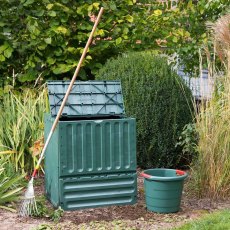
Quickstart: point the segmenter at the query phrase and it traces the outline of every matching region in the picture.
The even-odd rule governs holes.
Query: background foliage
[[[228,10],[229,4],[227,0],[199,1],[180,1],[177,7],[161,4],[157,1],[143,0],[138,1],[134,0],[115,1],[109,0],[100,1],[46,0],[0,0],[1,7],[0,12],[0,85],[14,84],[25,85],[38,79],[70,78],[76,66],[93,24],[94,16],[102,5],[105,9],[102,20],[96,33],[95,38],[84,63],[84,67],[79,75],[81,79],[93,78],[96,72],[108,58],[130,49],[134,50],[157,49],[171,53],[178,53],[184,65],[190,70],[199,63],[198,50],[209,43],[208,35],[205,30],[205,22],[213,21]]]
[[[86,74],[89,78],[95,72],[108,57],[118,53],[120,49],[125,47],[126,43],[129,39],[134,27],[133,20],[133,15],[139,8],[132,0],[118,1],[120,2],[110,1],[84,1],[62,0],[58,1],[50,0],[40,0],[36,1],[32,0],[0,0],[1,7],[0,12],[1,17],[0,24],[0,68],[2,75],[1,80],[7,80],[7,77],[12,75],[13,71],[18,75],[16,79],[21,83],[33,81],[38,78],[58,78],[71,77],[70,74],[75,68],[77,64],[93,25],[94,15],[98,13],[99,7],[103,6],[105,10],[102,21],[95,35],[95,38],[84,63],[85,67],[80,74],[81,79],[86,79]]]
[[[137,34],[142,40],[141,49],[152,48],[157,48],[168,54],[177,54],[176,62],[185,67],[185,70],[196,76],[198,75],[200,58],[208,55],[213,56],[213,51],[211,54],[208,50],[208,47],[212,46],[210,34],[206,28],[206,23],[215,21],[222,15],[229,11],[230,2],[226,0],[215,0],[211,1],[203,0],[196,1],[191,0],[187,1],[178,1],[177,6],[165,5],[167,4],[152,3],[148,10],[146,12],[147,16],[143,17],[137,25],[138,30]],[[205,65],[202,67],[206,68],[209,66]]]
[[[180,164],[184,164],[188,163],[188,159],[183,159],[183,154],[180,147],[175,146],[183,129],[184,125],[192,121],[192,98],[190,89],[187,88],[179,76],[172,71],[165,58],[157,56],[149,52],[136,52],[125,54],[115,59],[109,60],[99,72],[96,78],[101,80],[108,79],[112,80],[121,79],[125,103],[125,107],[127,116],[134,116],[137,120],[137,147],[138,165],[142,167],[174,167]]]

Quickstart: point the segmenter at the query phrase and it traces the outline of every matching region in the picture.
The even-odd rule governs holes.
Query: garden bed
[[[178,213],[170,214],[159,214],[147,211],[145,207],[145,202],[143,184],[143,178],[139,177],[138,180],[138,203],[134,205],[120,206],[113,206],[101,208],[79,210],[77,211],[70,211],[64,212],[64,214],[58,223],[54,223],[47,218],[23,218],[17,217],[17,214],[8,212],[1,209],[0,212],[1,229],[57,229],[57,225],[61,229],[135,229],[169,229],[180,225],[191,220],[196,219],[207,213],[220,209],[230,208],[230,200],[212,202],[208,199],[197,199],[187,192],[186,185],[185,186],[185,191],[182,198],[181,209]],[[38,179],[36,183],[37,184],[35,189],[37,196],[43,194],[44,188],[43,180]]]

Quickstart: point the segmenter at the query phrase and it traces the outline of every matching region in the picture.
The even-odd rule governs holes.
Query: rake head
[[[23,217],[27,217],[32,215],[32,213],[36,213],[38,212],[35,197],[34,193],[33,180],[33,176],[31,180],[30,180],[26,191],[19,210],[19,216]]]

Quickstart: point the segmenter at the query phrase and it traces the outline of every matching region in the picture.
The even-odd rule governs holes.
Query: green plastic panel
[[[180,208],[181,199],[183,187],[183,181],[164,182],[154,181],[147,181],[145,178],[145,183],[146,201],[146,205],[148,210],[161,213],[169,213],[178,212]]]
[[[63,178],[59,180],[60,188],[60,205],[62,209],[67,210],[73,210],[78,209],[98,207],[112,205],[116,205],[135,204],[137,199],[137,177],[136,173],[131,173],[127,174],[114,174],[102,175],[84,176],[76,178]]]
[[[136,171],[136,126],[135,119],[131,118],[125,118],[121,119],[91,120],[63,121],[59,121],[58,129],[54,132],[59,132],[55,137],[50,144],[59,146],[57,152],[53,153],[51,148],[46,151],[46,155],[54,156],[59,158],[59,163],[58,167],[60,176],[69,176],[101,173],[116,172],[125,172]],[[46,122],[52,123],[54,119],[46,119]]]
[[[118,116],[120,117],[125,115],[121,85],[121,81],[76,81],[74,84],[69,96],[68,97],[66,104],[62,113],[62,117],[79,117]],[[52,116],[56,116],[58,112],[66,92],[71,81],[48,81],[47,83],[49,94],[50,111]]]
[[[59,121],[45,153],[45,187],[46,195],[51,202],[56,207],[60,206],[65,210],[73,210],[77,209],[98,207],[110,205],[117,205],[132,204],[136,203],[137,195],[136,155],[136,128],[135,119],[131,118],[122,118],[120,119],[89,120]],[[46,139],[53,123],[54,119],[50,114],[45,114],[45,139]]]
[[[59,182],[58,184],[59,178],[59,172],[58,168],[59,162],[59,153],[58,155],[59,149],[58,151],[59,146],[55,143],[57,139],[58,141],[58,125],[56,131],[54,134],[53,133],[50,143],[47,148],[45,155],[45,190],[47,195],[51,201],[54,206],[58,206],[59,202]],[[50,121],[49,116],[45,115],[45,139],[46,139],[51,128],[52,124]]]

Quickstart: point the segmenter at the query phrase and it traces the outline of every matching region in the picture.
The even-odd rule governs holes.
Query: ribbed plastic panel
[[[58,156],[59,149],[59,145],[54,143],[58,140],[58,134],[57,129],[52,136],[50,144],[49,144],[45,153],[45,189],[46,193],[49,198],[49,199],[55,207],[58,207],[59,201],[59,167],[58,169],[59,161],[59,154]],[[45,139],[47,139],[48,135],[49,132],[52,126],[52,122],[50,121],[49,116],[45,116]]]
[[[136,203],[137,195],[137,177],[136,173],[130,173],[126,174],[116,174],[104,175],[84,176],[76,178],[66,178],[60,179],[60,205],[62,209],[67,210],[72,210],[85,208],[89,208],[112,205],[117,205],[132,204]]]
[[[136,134],[135,119],[131,118],[125,119],[94,120],[89,120],[70,122],[59,121],[59,139],[60,149],[59,153],[60,159],[60,176],[70,176],[90,173],[91,174],[100,173],[134,171],[136,170]]]
[[[86,117],[109,116],[124,116],[125,112],[124,110],[123,99],[120,81],[76,81],[74,84],[69,96],[68,97],[66,104],[62,113],[62,116],[67,117]],[[50,110],[52,116],[56,116],[58,112],[63,99],[69,86],[70,81],[48,81],[47,84],[49,92],[49,96]]]

